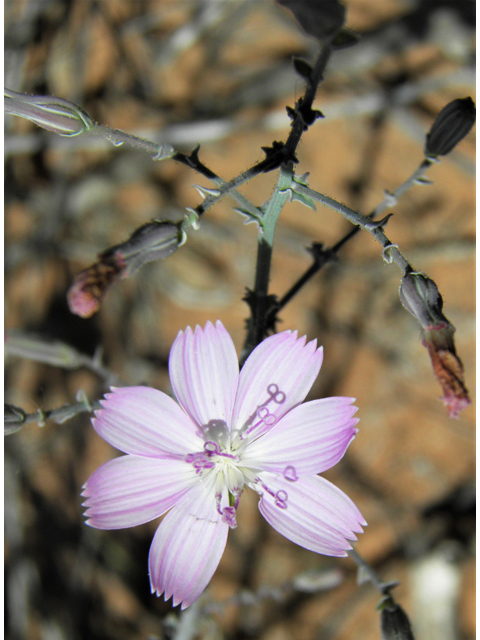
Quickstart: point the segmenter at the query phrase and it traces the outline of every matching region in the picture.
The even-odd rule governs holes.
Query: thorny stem
[[[4,435],[9,435],[18,431],[26,424],[36,422],[42,427],[48,419],[58,424],[62,424],[81,413],[90,413],[95,410],[100,409],[101,405],[99,401],[95,401],[91,403],[85,397],[82,401],[69,405],[64,405],[58,408],[45,411],[39,408],[36,412],[29,414],[25,413],[22,409],[9,405],[5,405],[4,429]]]
[[[111,128],[105,125],[95,123],[93,127],[85,133],[97,136],[110,141],[114,146],[118,147],[126,144],[132,147],[145,151],[153,156],[153,160],[160,160],[173,157],[175,153],[175,149],[169,144],[158,144],[137,136],[132,135],[120,130]]]
[[[302,114],[306,113],[311,110],[318,86],[323,78],[323,72],[332,52],[331,41],[329,40],[322,47],[318,58],[308,80],[304,97],[297,102],[297,106],[302,105],[302,113],[299,108],[295,113],[291,131],[285,144],[275,151],[271,152],[264,161],[256,165],[239,177],[243,180],[254,176],[265,163],[270,163],[272,168],[278,166],[277,161],[283,159],[284,164],[281,168],[277,186],[265,212],[260,226],[255,281],[250,318],[248,322],[248,330],[245,344],[241,359],[241,365],[254,348],[265,338],[269,311],[268,306],[268,290],[275,225],[286,201],[288,199],[293,177],[293,162],[295,158],[295,152],[302,135],[308,127]],[[207,204],[208,198],[203,202],[203,208]]]
[[[361,226],[356,226],[346,234],[330,248],[322,249],[321,245],[314,243],[311,251],[314,255],[314,260],[312,264],[306,271],[279,301],[274,311],[278,313],[302,288],[310,280],[327,264],[336,259],[336,255],[341,248],[349,241],[360,232]],[[374,220],[389,207],[393,207],[397,204],[400,197],[416,184],[420,184],[424,175],[431,164],[439,160],[427,156],[411,176],[391,193],[386,192],[385,196],[381,203],[366,217],[370,220]]]
[[[292,188],[299,193],[308,196],[341,213],[348,221],[371,234],[383,247],[383,257],[388,262],[395,262],[404,275],[412,271],[412,267],[399,250],[397,245],[393,244],[385,234],[383,228],[388,220],[388,216],[382,221],[372,221],[371,217],[363,215],[327,196],[298,183],[294,182]]]
[[[247,172],[227,183],[206,167],[196,158],[179,153],[168,143],[161,144],[94,122],[88,113],[72,102],[53,96],[26,95],[4,88],[5,104],[5,111],[19,117],[23,117],[46,129],[65,136],[91,135],[107,140],[117,147],[125,145],[147,152],[156,160],[162,160],[172,158],[196,170],[217,184],[222,190],[218,196],[207,199],[207,205],[203,204],[198,207],[198,215],[200,215],[219,199],[228,193],[246,210],[258,220],[262,213],[243,196],[234,190],[235,186],[247,180],[254,175]]]
[[[347,551],[348,554],[359,568],[360,574],[362,579],[360,581],[368,579],[382,595],[390,595],[390,590],[399,585],[398,581],[383,582],[375,571],[368,563],[353,547],[351,550]]]
[[[292,184],[293,172],[292,162],[286,167],[281,168],[276,188],[264,213],[259,233],[255,281],[253,296],[251,303],[251,316],[248,322],[248,331],[241,360],[242,364],[254,348],[264,339],[266,331],[266,321],[268,309],[268,291],[274,235],[276,223],[285,203],[289,197],[290,189]]]
[[[323,79],[323,73],[330,57],[332,53],[332,49],[331,42],[333,36],[323,46],[310,76],[302,102],[302,106],[310,109],[312,105],[319,85]],[[292,125],[292,129],[285,145],[286,154],[291,157],[295,153],[296,149],[305,130],[305,123],[298,112]]]
[[[87,132],[102,137],[108,140],[118,147],[125,143],[135,148],[143,150],[152,155],[154,160],[161,160],[169,157],[197,171],[215,183],[219,188],[219,193],[206,198],[203,203],[196,208],[196,213],[200,216],[227,193],[244,208],[257,218],[261,217],[261,212],[255,207],[241,194],[236,191],[235,187],[250,179],[250,175],[246,176],[247,172],[228,182],[223,180],[197,159],[192,161],[190,157],[176,151],[168,144],[158,144],[142,138],[98,124]]]

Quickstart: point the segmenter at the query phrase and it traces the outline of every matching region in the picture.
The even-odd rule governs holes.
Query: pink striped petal
[[[182,609],[186,608],[198,598],[207,586],[217,567],[223,554],[227,539],[229,525],[221,521],[221,517],[216,511],[215,493],[210,482],[208,487],[200,483],[182,499],[166,516],[160,525],[153,539],[149,556],[149,567],[151,590],[158,595],[164,594],[165,601],[173,596],[173,606],[182,603]]]
[[[171,384],[178,402],[198,425],[203,426],[213,420],[220,420],[229,426],[238,382],[239,371],[238,360],[232,339],[220,321],[215,326],[209,321],[203,330],[198,325],[193,332],[189,326],[185,332],[180,331],[171,349],[169,361],[169,369]]]
[[[316,349],[316,340],[306,343],[306,336],[297,340],[297,332],[288,331],[266,338],[251,354],[241,370],[237,395],[233,415],[233,423],[236,430],[247,428],[254,438],[266,432],[291,409],[303,401],[318,375],[323,360],[323,348]]]
[[[162,458],[170,456],[182,456],[202,448],[203,442],[197,434],[197,427],[174,400],[161,391],[147,387],[125,387],[112,389],[101,402],[104,408],[95,412],[96,417],[92,421],[95,429],[99,435],[116,448],[126,453],[155,458]]]
[[[150,521],[164,513],[178,502],[198,480],[193,467],[180,460],[157,459],[126,455],[114,459],[103,465],[92,474],[85,484],[82,495],[87,498],[83,506],[88,507],[85,513],[88,525],[101,529],[116,529],[134,526]]]
[[[260,477],[269,491],[264,490],[259,505],[260,512],[274,529],[298,545],[321,554],[333,556],[347,556],[346,551],[352,547],[347,540],[356,540],[355,533],[360,533],[366,523],[356,506],[342,491],[323,478],[315,476],[300,479],[294,482],[289,481],[281,476],[275,476],[268,472],[261,472]],[[269,492],[275,492],[275,498]]]
[[[277,423],[270,431],[248,445],[242,457],[242,462],[248,466],[289,476],[295,475],[301,476],[318,474],[330,468],[340,460],[357,432],[354,427],[358,420],[352,417],[357,410],[352,404],[354,398],[332,397],[305,403],[294,408]]]

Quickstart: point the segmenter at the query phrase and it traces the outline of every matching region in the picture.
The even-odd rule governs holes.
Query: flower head
[[[354,503],[334,485],[317,475],[339,462],[356,433],[353,398],[333,397],[302,403],[320,371],[324,350],[289,331],[266,338],[251,354],[240,372],[232,339],[220,322],[179,332],[170,352],[169,374],[177,402],[160,391],[145,387],[118,388],[107,394],[93,421],[96,431],[112,445],[127,454],[101,466],[84,485],[87,524],[102,529],[124,528],[147,522],[168,512],[155,533],[148,558],[151,590],[185,608],[200,596],[214,574],[225,548],[229,528],[236,527],[236,513],[241,493],[248,486],[259,494],[259,511],[276,530],[302,547],[327,555],[343,557],[366,523]]]

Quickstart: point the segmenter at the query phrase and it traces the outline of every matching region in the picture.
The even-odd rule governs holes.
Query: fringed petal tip
[[[192,605],[195,600],[189,601],[186,597],[183,601],[176,598],[174,594],[172,594],[167,597],[167,593],[161,590],[156,588],[151,584],[150,586],[151,594],[157,597],[161,597],[163,594],[164,601],[167,602],[170,600],[172,600],[171,606],[174,608],[179,606],[182,611]]]
[[[216,319],[215,324],[212,321],[208,320],[203,328],[200,324],[195,325],[193,330],[191,326],[187,326],[184,330],[180,330],[177,335],[177,339],[183,335],[190,334],[194,333],[198,331],[202,332],[206,331],[210,327],[215,330],[226,331],[224,326],[220,319]]]

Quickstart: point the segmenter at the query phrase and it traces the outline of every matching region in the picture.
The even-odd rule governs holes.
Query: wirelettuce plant
[[[442,297],[434,280],[416,269],[386,229],[397,203],[409,189],[428,186],[427,171],[467,135],[476,120],[472,98],[455,99],[443,108],[425,136],[425,146],[417,169],[366,214],[335,200],[310,183],[308,173],[298,174],[299,143],[312,127],[321,126],[323,114],[313,107],[317,90],[337,49],[355,48],[359,38],[345,27],[346,8],[336,0],[277,0],[291,11],[307,34],[318,41],[318,55],[314,60],[294,59],[292,64],[305,89],[293,106],[286,106],[291,128],[287,139],[262,147],[265,157],[231,180],[217,174],[202,162],[199,146],[186,155],[169,144],[158,144],[95,122],[81,107],[60,97],[21,94],[5,88],[5,110],[60,136],[94,136],[149,153],[154,161],[179,162],[212,182],[211,188],[196,185],[202,200],[178,221],[161,218],[143,222],[125,241],[104,249],[92,264],[77,274],[68,291],[70,312],[86,319],[109,304],[108,290],[126,277],[136,279],[145,263],[168,259],[186,245],[193,231],[200,233],[211,208],[226,196],[234,201],[233,212],[259,229],[254,283],[248,283],[245,299],[248,309],[245,340],[239,359],[222,322],[180,332],[170,351],[170,380],[178,404],[164,393],[147,387],[129,387],[102,365],[100,357],[89,358],[60,342],[53,343],[19,332],[7,331],[6,352],[64,368],[88,367],[114,387],[104,398],[90,403],[83,393],[76,404],[31,414],[11,404],[6,405],[5,434],[15,433],[29,422],[63,422],[80,413],[95,411],[94,428],[107,442],[127,454],[104,464],[84,484],[86,515],[91,526],[102,529],[123,528],[147,522],[169,511],[154,536],[149,559],[151,591],[187,608],[199,598],[216,569],[224,549],[229,528],[236,527],[236,513],[241,494],[247,485],[259,494],[259,509],[273,527],[298,545],[315,552],[335,556],[349,555],[359,566],[359,576],[373,583],[381,595],[382,638],[412,639],[409,620],[390,592],[397,582],[383,582],[349,543],[366,523],[356,506],[344,493],[317,475],[339,462],[356,433],[353,398],[334,397],[302,403],[321,369],[322,349],[289,331],[276,333],[286,305],[329,263],[342,260],[342,248],[361,232],[369,233],[379,245],[378,259],[399,268],[399,299],[421,327],[421,341],[428,351],[449,417],[456,417],[470,402],[461,361],[456,352],[453,325],[444,314]],[[342,215],[353,227],[329,247],[316,237],[308,249],[313,261],[284,294],[269,290],[276,225],[287,202],[296,201],[315,212],[319,203],[334,216]],[[238,191],[239,186],[275,171],[276,183],[272,194],[265,203],[253,202]]]

